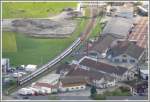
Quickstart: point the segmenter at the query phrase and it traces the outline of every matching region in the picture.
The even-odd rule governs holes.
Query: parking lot
[[[28,99],[33,100],[43,100],[41,99],[46,100],[50,99],[51,96],[57,99],[66,100],[72,100],[77,99],[81,100],[85,99],[83,100],[90,99],[89,97],[90,95],[90,87],[87,87],[86,90],[82,90],[69,92],[60,93],[56,94],[47,95],[43,95],[33,96],[35,95],[31,96],[22,96],[17,93],[17,91],[11,94],[11,97],[15,99],[21,100],[22,99],[27,99],[30,100]]]

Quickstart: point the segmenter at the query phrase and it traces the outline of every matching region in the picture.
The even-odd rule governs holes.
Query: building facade
[[[6,73],[10,68],[10,63],[8,58],[2,58],[2,72]]]

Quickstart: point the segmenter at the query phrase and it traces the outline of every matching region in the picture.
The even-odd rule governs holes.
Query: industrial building
[[[107,52],[107,58],[113,62],[116,63],[129,63],[134,64],[138,63],[138,62],[142,57],[144,53],[144,48],[139,47],[136,43],[136,41],[121,40],[123,41],[119,40],[121,41],[117,41],[117,43],[111,47],[109,49]]]
[[[39,80],[38,82],[51,84],[51,85],[55,85],[59,82],[60,74],[51,74]]]
[[[8,58],[2,58],[2,72],[5,73],[10,69],[10,63]]]
[[[106,56],[106,54],[112,43],[118,39],[112,35],[104,35],[106,36],[101,36],[98,40],[93,43],[92,42],[92,46],[89,50],[89,56],[97,58],[105,58]]]
[[[107,23],[103,30],[102,35],[102,36],[105,35],[110,34],[118,38],[127,38],[127,37],[129,34],[131,30],[133,25],[133,21],[130,19],[125,18],[121,17],[112,17]]]
[[[79,61],[79,65],[83,66],[84,67],[90,69],[88,70],[92,70],[103,73],[106,75],[109,75],[115,77],[116,81],[130,80],[134,79],[134,74],[136,74],[132,72],[131,69],[132,69],[134,68],[130,68],[130,70],[128,68],[121,66],[117,66],[119,65],[112,64],[105,62],[100,61],[94,58],[91,58],[86,56],[84,57]]]
[[[86,78],[85,77],[79,76],[66,76],[68,77],[64,77],[60,78],[59,87],[59,91],[64,92],[73,91],[82,90],[86,89],[86,83],[87,85]]]

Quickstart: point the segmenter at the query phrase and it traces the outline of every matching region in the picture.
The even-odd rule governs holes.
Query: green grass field
[[[80,18],[79,22],[78,20],[78,25],[75,32],[74,32],[70,38],[58,39],[50,39],[34,38],[28,37],[23,34],[16,33],[10,32],[3,32],[3,36],[2,43],[3,41],[2,45],[3,57],[7,57],[10,58],[11,65],[15,66],[23,64],[35,64],[40,65],[44,63],[45,63],[53,58],[63,51],[66,48],[78,37],[84,28],[86,24],[87,20],[87,19]],[[13,34],[14,38],[10,40],[8,40]],[[13,45],[16,43],[16,46]],[[13,50],[16,49],[18,50]]]
[[[58,3],[54,2],[22,2],[24,3],[20,2],[4,2],[3,5],[3,11],[2,15],[3,13],[3,18],[36,18],[47,17],[52,16],[61,12],[63,8],[69,7],[73,7],[75,8],[77,4],[77,2],[56,2]]]
[[[13,33],[4,33],[2,37],[3,41],[2,39],[3,49],[3,51],[6,52],[16,52],[17,50],[16,39],[16,35]]]
[[[3,32],[2,45],[2,57],[10,58],[10,62],[12,66],[16,66],[24,64],[33,64],[40,65],[46,63],[50,60],[51,60],[55,57],[71,44],[81,33],[84,29],[88,19],[80,18],[75,19],[77,20],[78,25],[76,28],[76,29],[71,36],[72,37],[61,39],[56,39],[58,38],[52,39],[34,38],[25,36],[24,34],[11,32]],[[47,17],[51,14],[54,15],[60,13],[63,8],[70,7],[75,7],[77,3],[70,3],[62,2],[58,3],[54,2],[40,3],[18,3],[14,2],[16,3],[3,3],[3,18],[32,18]],[[46,11],[49,9],[49,12]],[[24,12],[21,11],[23,10]]]

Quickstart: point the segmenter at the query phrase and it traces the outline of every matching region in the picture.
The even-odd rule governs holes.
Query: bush
[[[94,86],[92,86],[90,92],[91,90],[91,96],[92,98],[95,97],[95,96],[97,93],[96,87]]]
[[[127,92],[131,90],[127,87],[119,87],[119,89],[123,92]]]

